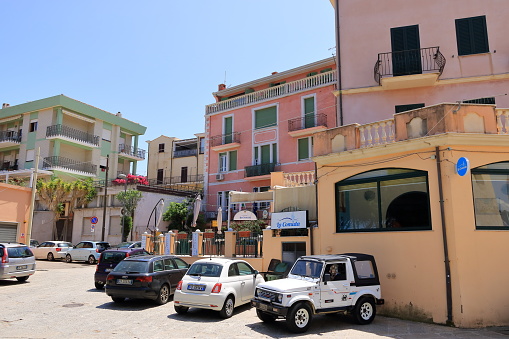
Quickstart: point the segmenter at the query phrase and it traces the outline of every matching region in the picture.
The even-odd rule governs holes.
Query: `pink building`
[[[508,25],[509,7],[506,0],[430,0],[426,1],[386,0],[381,4],[372,0],[330,0],[334,7],[338,4],[336,15],[339,60],[341,71],[340,88],[340,121],[345,125],[356,123],[364,124],[391,118],[394,113],[441,103],[454,103],[460,101],[474,103],[495,104],[499,107],[509,107],[509,47],[506,36]]]
[[[333,93],[336,82],[335,62],[333,58],[330,58],[283,72],[275,72],[269,76],[236,86],[227,88],[223,85],[213,94],[217,102],[206,106],[206,137],[207,143],[205,153],[205,198],[207,212],[216,212],[221,205],[226,216],[229,191],[256,192],[266,191],[270,188],[270,172],[291,172],[314,171],[314,164],[311,159],[313,142],[312,133],[336,126],[336,99]],[[260,212],[269,207],[269,203],[258,203],[248,207]]]

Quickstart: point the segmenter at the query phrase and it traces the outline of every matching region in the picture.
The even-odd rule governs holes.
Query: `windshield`
[[[121,261],[126,257],[126,253],[124,252],[104,252],[103,255],[103,259],[102,257],[101,262],[106,263],[106,262],[111,263],[117,263]]]
[[[21,246],[23,247],[9,247],[7,248],[8,256],[11,258],[22,258],[29,257],[33,256],[33,254],[29,248],[25,246]]]
[[[187,273],[187,275],[195,275],[213,277],[219,277],[221,273],[222,269],[222,266],[217,264],[207,263],[194,263],[189,269]]]
[[[113,272],[128,273],[148,273],[149,262],[145,261],[137,261],[129,260],[127,261],[122,261],[114,268]]]
[[[320,277],[323,266],[322,262],[306,260],[298,260],[293,267],[290,273],[291,274],[305,277],[316,278]]]
[[[130,242],[124,242],[122,243],[121,243],[117,245],[116,245],[112,247],[121,248],[126,248],[130,247],[130,245],[134,243]]]

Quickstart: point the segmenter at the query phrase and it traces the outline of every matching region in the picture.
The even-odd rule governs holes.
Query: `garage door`
[[[17,233],[17,224],[12,224],[0,223],[0,242],[15,242],[18,240],[16,239]]]

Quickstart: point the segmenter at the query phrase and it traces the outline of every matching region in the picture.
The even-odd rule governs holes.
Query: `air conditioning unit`
[[[221,174],[216,174],[216,179],[217,181],[221,181],[224,180],[224,174],[220,173]]]

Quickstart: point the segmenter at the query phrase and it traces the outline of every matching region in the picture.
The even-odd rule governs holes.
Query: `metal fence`
[[[176,237],[175,238],[175,255],[190,255],[192,254],[191,249],[192,251],[192,234],[178,233]]]
[[[202,243],[202,255],[219,256],[225,256],[225,238],[224,233],[222,234],[212,233],[214,234],[208,233],[204,233]]]
[[[247,237],[240,237],[237,233],[237,239],[236,239],[234,255],[236,257],[263,257],[263,235],[261,234],[251,233],[253,234]]]

